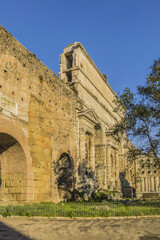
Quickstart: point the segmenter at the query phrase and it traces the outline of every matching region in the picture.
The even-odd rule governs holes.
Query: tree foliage
[[[116,107],[115,111],[120,113],[123,116],[120,122],[114,126],[113,130],[113,134],[116,134],[118,136],[126,136],[126,141],[132,140],[136,148],[131,144],[130,145],[131,147],[129,148],[128,157],[133,159],[138,155],[142,153],[153,159],[156,164],[160,166],[160,58],[157,60],[155,60],[153,66],[151,66],[151,72],[147,76],[144,86],[137,86],[135,94],[128,88],[123,90],[122,94],[119,94],[116,100]]]

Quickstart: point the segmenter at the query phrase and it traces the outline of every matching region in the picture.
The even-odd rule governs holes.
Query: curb
[[[114,219],[118,220],[133,219],[139,219],[156,218],[160,218],[160,215],[156,215],[140,216],[127,216],[121,217],[123,216],[117,217],[118,216],[112,217],[72,217],[74,218],[66,217],[54,217],[38,216],[34,216],[30,217],[24,216],[10,216],[4,217],[1,215],[0,214],[0,218],[20,218],[35,219],[35,218],[38,219],[49,219],[61,221],[62,220],[72,221],[73,220],[116,220]]]

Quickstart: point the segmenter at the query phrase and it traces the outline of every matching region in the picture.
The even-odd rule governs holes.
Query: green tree
[[[146,81],[144,86],[137,86],[135,94],[128,88],[123,90],[122,94],[119,94],[116,100],[116,107],[115,111],[120,113],[123,116],[120,122],[114,126],[113,130],[113,134],[119,136],[124,136],[129,143],[129,140],[133,141],[134,145],[128,144],[129,147],[128,156],[127,156],[129,160],[134,160],[137,155],[144,154],[150,158],[150,156],[159,167],[160,165],[160,58],[157,60],[155,60],[153,66],[151,66],[151,72],[147,76]],[[135,149],[134,144],[136,147]]]

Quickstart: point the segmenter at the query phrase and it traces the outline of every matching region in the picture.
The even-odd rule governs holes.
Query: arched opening
[[[1,181],[0,188],[0,201],[5,202],[10,202],[25,201],[27,196],[27,163],[25,154],[23,149],[19,142],[12,136],[6,133],[1,132],[0,135],[0,183]]]
[[[59,159],[57,166],[58,171],[57,172],[57,181],[59,194],[61,199],[67,200],[71,198],[71,191],[73,190],[74,178],[74,163],[72,158],[69,154],[65,153],[62,153]]]
[[[126,198],[131,198],[136,197],[136,191],[134,187],[131,187],[129,181],[124,177],[126,177],[126,173],[125,172],[121,172],[119,173],[119,177],[121,184],[121,186],[122,196]]]

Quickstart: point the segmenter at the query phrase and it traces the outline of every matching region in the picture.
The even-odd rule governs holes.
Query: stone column
[[[66,70],[67,67],[66,66],[67,62],[66,64],[66,58],[64,53],[62,53],[59,58],[60,71],[59,74],[61,79],[66,82],[67,80],[66,74],[62,71]]]
[[[150,192],[150,177],[146,178],[148,179],[148,192]]]
[[[109,144],[106,148],[106,159],[107,173],[107,185],[110,186],[111,176],[111,147]]]
[[[86,132],[82,131],[80,133],[80,149],[79,147],[80,154],[79,152],[80,158],[80,163],[82,163],[84,161],[85,157],[85,133]]]
[[[141,182],[137,182],[136,185],[136,190],[137,192],[141,192]]]
[[[90,150],[90,167],[94,172],[95,170],[95,148],[94,135],[92,135],[90,139],[90,145],[91,143]]]
[[[116,178],[118,187],[120,187],[120,183],[119,174],[119,159],[118,152],[117,150],[115,156],[116,166],[115,164],[116,168]]]
[[[159,177],[157,175],[156,179],[155,183],[156,181],[156,192],[158,192],[159,181]]]
[[[115,176],[115,154],[112,150],[111,159],[111,177],[114,182]]]
[[[144,178],[141,178],[141,180],[142,192],[144,192]]]
[[[154,179],[155,178],[151,177],[150,186],[151,192],[154,192]]]
[[[102,146],[103,150],[102,153],[103,151],[104,165],[104,188],[107,189],[108,188],[107,185],[107,174],[108,176],[107,171],[107,164],[106,149],[106,135],[105,131],[106,133],[105,126],[102,126],[102,140],[103,148]]]
[[[148,178],[144,177],[144,189],[145,193],[147,190],[147,179]]]

